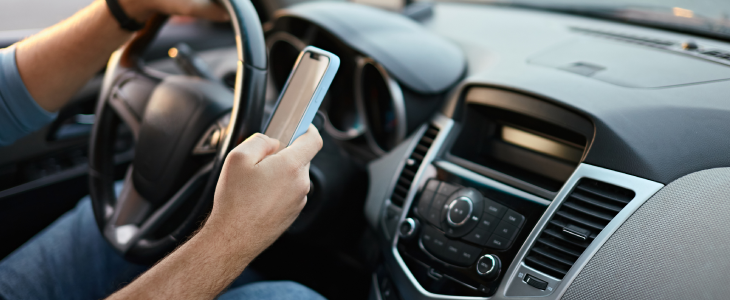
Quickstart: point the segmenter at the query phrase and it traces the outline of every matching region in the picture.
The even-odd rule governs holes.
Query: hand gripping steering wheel
[[[256,11],[250,0],[221,0],[230,15],[236,37],[238,62],[234,94],[222,84],[195,77],[167,75],[148,69],[142,64],[141,56],[168,18],[160,15],[152,18],[134,39],[112,55],[107,67],[96,112],[97,119],[92,130],[90,141],[90,192],[96,221],[105,239],[128,261],[150,265],[165,256],[197,229],[210,211],[217,180],[226,155],[243,139],[261,130],[264,109],[267,66],[267,55],[263,31]],[[135,156],[126,174],[124,185],[119,197],[115,196],[113,151],[120,121],[127,125],[135,140]]]

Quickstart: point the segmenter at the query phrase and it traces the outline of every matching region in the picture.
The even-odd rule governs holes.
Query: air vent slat
[[[536,257],[527,257],[524,262],[529,262],[528,265],[541,271],[548,274],[558,278],[563,278],[566,273],[569,270],[555,266]],[[539,266],[539,268],[534,266]]]
[[[625,204],[629,202],[633,197],[633,192],[629,195],[623,195],[612,193],[608,190],[602,189],[599,187],[589,184],[581,184],[576,187],[577,191],[578,190],[589,193],[602,198],[606,199],[611,200]]]
[[[437,128],[431,126],[426,132],[425,135],[428,136],[432,137],[432,138],[438,135],[439,131]]]
[[[575,191],[571,196],[573,199],[593,205],[597,207],[598,207],[618,213],[618,212],[623,208],[618,206],[605,203],[599,200],[597,200],[581,194],[577,191]]]
[[[579,252],[574,251],[566,247],[562,246],[557,243],[550,240],[546,238],[541,238],[537,240],[538,243],[542,243],[546,246],[553,248],[559,251],[561,251],[577,258],[582,254]]]
[[[412,181],[404,177],[400,177],[398,180],[399,187],[400,186],[404,186],[409,187],[411,185]]]
[[[539,247],[536,247],[531,250],[536,253],[560,263],[565,265],[569,268],[575,261],[575,259],[571,260],[565,258],[554,254]]]
[[[555,214],[557,215],[570,220],[571,221],[581,224],[596,230],[602,230],[605,226],[601,224],[592,221],[584,218],[582,218],[574,214],[569,213],[565,211],[559,211]]]
[[[427,152],[429,148],[427,146],[419,144],[419,145],[416,146],[416,151],[415,149],[414,153],[416,152],[424,154],[427,153]]]
[[[608,214],[598,212],[589,208],[586,208],[576,203],[572,202],[567,202],[563,204],[563,206],[580,212],[597,218],[603,220],[607,222],[610,222],[615,214],[613,215],[606,215]]]
[[[635,192],[620,187],[589,179],[582,179],[567,198],[556,211],[553,217],[540,235],[524,260],[525,264],[537,270],[557,278],[562,279],[574,262],[585,250],[606,225],[619,213],[624,206],[634,198]]]
[[[416,145],[414,149],[411,153],[396,182],[396,184],[390,198],[392,203],[402,207],[402,206],[406,199],[416,174],[425,157],[439,132],[438,128],[430,124],[429,127]]]
[[[402,172],[401,177],[405,177],[409,179],[413,179],[415,176],[415,172],[410,170],[411,169],[407,168],[408,167],[404,168]]]
[[[545,234],[568,244],[574,246],[578,248],[581,248],[581,251],[587,247],[590,243],[591,242],[580,242],[567,237],[561,232],[552,230],[547,230],[543,233]]]

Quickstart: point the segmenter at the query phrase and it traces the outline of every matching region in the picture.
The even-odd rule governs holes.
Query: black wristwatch
[[[110,11],[119,24],[121,28],[130,31],[137,31],[143,29],[145,24],[137,22],[137,21],[131,18],[126,14],[121,6],[117,0],[106,0],[106,4]]]

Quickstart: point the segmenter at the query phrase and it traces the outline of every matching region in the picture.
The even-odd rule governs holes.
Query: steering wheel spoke
[[[131,70],[127,70],[118,76],[113,87],[111,89],[109,96],[108,104],[112,109],[128,127],[137,141],[141,123],[147,105],[156,85],[159,84],[159,79],[145,76]]]
[[[125,251],[130,249],[137,242],[156,230],[170,218],[181,205],[187,201],[205,182],[213,168],[213,161],[202,167],[163,205],[153,210],[152,204],[142,198],[136,190],[131,176],[133,167],[129,168],[124,182],[124,186],[116,202],[111,218],[104,228],[104,234],[117,248]]]

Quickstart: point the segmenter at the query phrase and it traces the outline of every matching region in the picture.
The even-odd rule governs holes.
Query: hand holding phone
[[[339,57],[331,53],[309,45],[300,54],[280,95],[273,113],[264,131],[265,135],[280,141],[280,150],[290,145],[298,137],[306,132],[314,117],[340,65]]]

